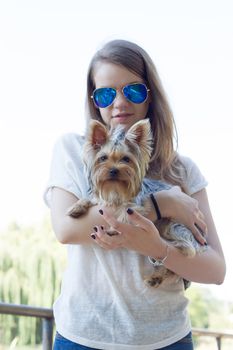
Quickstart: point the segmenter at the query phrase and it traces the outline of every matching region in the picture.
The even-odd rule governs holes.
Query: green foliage
[[[205,289],[201,289],[197,286],[191,285],[187,292],[188,297],[190,301],[189,308],[189,313],[191,318],[192,324],[193,327],[202,328],[208,328],[209,326],[209,311],[211,307],[211,297],[210,299],[208,294],[207,296],[207,292]]]
[[[196,328],[204,328],[219,331],[232,333],[233,329],[232,314],[232,304],[226,301],[216,299],[211,293],[209,289],[203,286],[193,283],[192,283],[191,287],[187,290],[186,295],[190,301],[189,308],[189,313],[191,318],[192,326]],[[199,345],[201,349],[205,349],[209,348],[205,342],[203,347],[201,347],[201,340],[199,336],[194,336],[194,340],[195,348]],[[213,345],[210,345],[211,350]],[[214,340],[209,338],[212,342]]]
[[[40,224],[32,227],[21,227],[13,222],[4,232],[0,233],[0,238],[1,242],[0,249],[0,301],[15,304],[23,304],[41,307],[51,307],[60,290],[61,277],[65,264],[65,247],[58,243],[53,233],[48,218]],[[19,317],[8,315],[0,315],[0,329],[1,341],[8,344],[17,336],[19,337],[19,344],[35,344],[41,342],[41,323],[39,319],[27,317]]]
[[[226,331],[233,331],[232,312],[233,308],[231,302],[216,299],[211,293],[211,291],[206,287],[193,283],[189,289],[187,290],[186,294],[190,301],[189,308],[189,313],[191,318],[192,326],[199,328],[208,328],[213,330]]]

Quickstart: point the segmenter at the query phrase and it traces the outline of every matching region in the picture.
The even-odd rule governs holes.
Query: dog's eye
[[[103,161],[107,160],[107,155],[103,155],[99,157],[98,161],[101,162],[105,162]]]
[[[122,161],[128,163],[130,162],[130,158],[128,156],[124,156],[121,160]]]

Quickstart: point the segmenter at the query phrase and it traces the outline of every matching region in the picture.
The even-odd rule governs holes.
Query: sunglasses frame
[[[137,83],[127,84],[121,88],[121,91],[123,95],[127,100],[128,101],[134,104],[140,104],[146,102],[146,101],[148,97],[148,92],[151,90],[147,88],[146,84],[137,82],[139,83]],[[111,87],[103,87],[101,88],[96,88],[93,92],[91,96],[91,100],[92,98],[93,100],[94,105],[98,108],[106,108],[111,106],[114,102],[117,96],[117,91],[119,90]],[[147,95],[144,101],[140,102],[141,103],[136,103],[127,98],[124,93],[124,89],[129,86],[133,86],[134,85],[143,85],[146,89]],[[108,105],[105,107],[101,107],[96,104],[94,97],[94,93],[98,90],[100,89],[104,89],[105,88],[110,88],[116,91],[116,95],[112,102]]]

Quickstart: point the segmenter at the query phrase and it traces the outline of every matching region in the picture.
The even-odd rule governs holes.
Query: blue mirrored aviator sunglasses
[[[133,83],[135,84],[130,84],[125,86],[122,88],[122,92],[126,99],[133,103],[138,104],[145,102],[148,96],[148,92],[149,90],[145,84],[141,83]],[[104,87],[102,88],[98,88],[93,91],[93,95],[91,97],[93,100],[96,107],[101,108],[105,108],[111,105],[114,101],[117,95],[117,90],[114,88],[108,87]]]

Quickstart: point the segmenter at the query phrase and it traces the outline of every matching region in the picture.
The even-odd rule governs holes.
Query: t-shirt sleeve
[[[183,164],[185,169],[185,173],[184,177],[185,181],[185,185],[188,190],[189,194],[191,195],[201,190],[206,187],[208,183],[204,176],[201,172],[197,165],[191,159],[187,157],[181,156],[181,160]]]
[[[43,198],[46,204],[50,207],[51,195],[51,189],[54,187],[58,187],[63,189],[73,194],[78,198],[83,198],[83,193],[86,189],[86,184],[85,180],[84,169],[82,159],[82,137],[78,135],[70,133],[62,136],[58,139],[54,146],[50,168],[49,180],[46,187]]]

